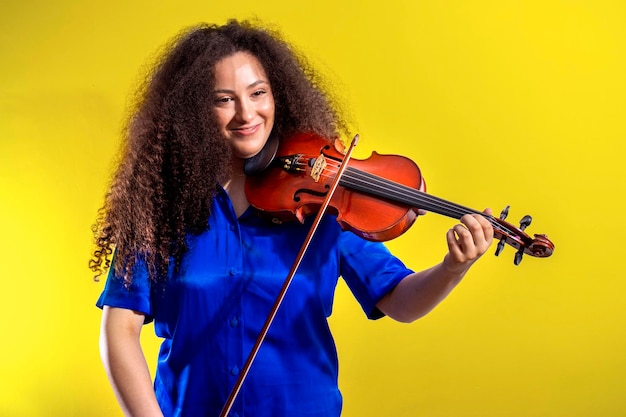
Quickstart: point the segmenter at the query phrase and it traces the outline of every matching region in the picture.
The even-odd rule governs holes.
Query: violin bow
[[[320,208],[293,264],[282,286],[266,320],[237,379],[221,412],[219,417],[226,417],[230,411],[239,392],[244,382],[274,319],[299,266],[308,248],[326,210],[339,184],[339,181],[347,167],[353,149],[357,144],[359,135],[357,133],[354,137],[346,153],[328,192]]]

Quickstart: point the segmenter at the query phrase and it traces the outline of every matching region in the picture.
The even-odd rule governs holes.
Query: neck
[[[244,188],[246,177],[243,171],[243,160],[237,158],[233,158],[231,169],[231,174],[228,180],[225,181],[222,185],[229,196],[237,217],[241,216],[249,206],[249,203],[246,197]]]

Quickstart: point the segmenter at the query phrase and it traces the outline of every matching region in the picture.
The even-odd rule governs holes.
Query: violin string
[[[444,206],[438,208],[439,201],[430,197],[420,199],[410,202],[407,201],[407,195],[419,192],[417,190],[409,187],[409,192],[406,190],[401,190],[399,184],[374,176],[368,177],[367,173],[351,168],[346,171],[343,178],[344,182],[362,191],[384,196],[410,204],[416,207],[438,212],[445,215],[460,218],[462,214],[451,212]],[[334,175],[334,169],[325,168],[323,175],[327,177]]]
[[[453,204],[418,190],[372,174],[353,168],[349,168],[344,174],[343,179],[345,183],[364,192],[390,198],[397,201],[412,205],[412,206],[439,213],[450,217],[459,218],[463,215],[470,212],[477,213],[476,211]],[[326,168],[323,175],[329,177],[334,174],[334,170]],[[332,165],[337,162],[331,161]]]
[[[418,208],[448,216],[459,220],[465,214],[480,214],[490,222],[494,229],[508,235],[517,235],[495,220],[493,216],[459,205],[431,195],[419,190],[373,174],[354,168],[348,167],[343,176],[341,181],[362,192],[369,193],[383,197],[387,197],[395,201],[404,203],[412,206]],[[327,164],[322,175],[326,177],[334,176],[338,163],[333,160],[327,160]],[[298,163],[302,166],[308,166],[304,163]]]
[[[429,194],[417,189],[357,169],[346,171],[343,178],[352,179],[362,184],[366,184],[364,191],[368,190],[372,185],[378,190],[382,190],[383,195],[392,195],[392,199],[402,202],[407,202],[413,206],[454,218],[459,219],[465,214],[479,214],[488,220],[496,230],[503,230],[502,226],[494,220],[492,216],[480,212],[448,201]],[[412,196],[407,200],[406,196]]]

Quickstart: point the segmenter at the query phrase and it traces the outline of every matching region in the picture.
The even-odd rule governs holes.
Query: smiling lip
[[[259,129],[261,125],[262,124],[255,124],[257,125],[249,126],[245,126],[231,129],[232,132],[237,135],[247,136],[256,133]]]

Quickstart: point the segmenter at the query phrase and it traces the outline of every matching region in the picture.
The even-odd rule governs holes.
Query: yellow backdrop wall
[[[422,169],[431,193],[478,209],[511,205],[511,221],[530,213],[535,219],[528,232],[547,233],[557,246],[552,259],[525,259],[519,267],[513,266],[511,248],[498,258],[486,256],[452,295],[428,317],[408,326],[386,319],[369,323],[343,284],[339,289],[331,323],[338,343],[345,417],[380,416],[530,417],[535,416],[624,416],[626,375],[626,269],[623,252],[625,123],[626,98],[626,5],[619,1],[461,1],[384,1],[281,0],[224,2],[202,1],[40,1],[3,2],[0,15],[0,223],[1,281],[0,416],[121,416],[99,361],[97,342],[100,313],[93,305],[104,285],[92,282],[87,263],[91,248],[91,226],[110,176],[127,100],[145,64],[164,42],[184,27],[201,21],[223,23],[228,18],[256,17],[276,25],[336,83],[337,90],[351,104],[360,143],[355,156],[365,158],[373,151],[403,154],[415,160]],[[444,233],[453,221],[431,213],[422,219],[406,234],[388,246],[415,269],[439,262],[445,251]],[[143,339],[152,367],[158,342],[147,327]]]

